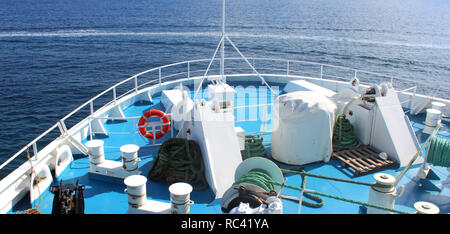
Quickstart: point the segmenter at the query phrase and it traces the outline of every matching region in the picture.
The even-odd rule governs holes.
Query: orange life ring
[[[145,137],[149,139],[153,139],[154,137],[152,133],[147,131],[145,128],[145,124],[147,120],[148,119],[152,117],[160,117],[162,122],[165,123],[169,123],[168,125],[166,125],[162,126],[161,131],[157,132],[156,135],[156,139],[160,138],[166,134],[169,130],[170,128],[170,121],[169,117],[163,112],[159,110],[155,109],[154,109],[147,111],[140,119],[138,123],[139,130],[141,134]]]

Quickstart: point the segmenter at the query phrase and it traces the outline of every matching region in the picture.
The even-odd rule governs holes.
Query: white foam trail
[[[65,31],[43,32],[29,32],[25,31],[7,32],[0,32],[0,37],[77,37],[100,36],[134,36],[132,35],[140,36],[144,36],[163,35],[168,36],[172,35],[177,36],[216,36],[221,34],[214,32],[112,32],[92,30],[69,30]]]
[[[114,32],[91,30],[61,30],[63,31],[45,32],[29,32],[25,31],[5,32],[0,32],[0,38],[17,37],[80,37],[103,36],[178,36],[197,37],[199,36],[216,37],[220,36],[220,32]],[[376,45],[404,46],[409,47],[416,47],[436,49],[450,49],[450,45],[442,44],[411,43],[395,41],[383,41],[363,39],[358,39],[338,37],[316,36],[299,35],[289,34],[270,34],[248,33],[235,33],[231,32],[227,34],[231,37],[269,38],[282,39],[312,40],[313,41],[327,41],[349,43],[371,44]]]
[[[418,47],[438,49],[450,49],[450,45],[425,44],[423,43],[410,43],[394,41],[382,41],[362,39],[358,39],[337,37],[315,36],[298,35],[286,34],[282,35],[278,34],[261,34],[241,33],[237,33],[233,36],[238,37],[248,37],[267,38],[290,39],[310,40],[317,41],[324,41],[343,42],[360,43],[365,44],[386,45],[399,46],[414,47]],[[233,35],[232,33],[228,35]]]

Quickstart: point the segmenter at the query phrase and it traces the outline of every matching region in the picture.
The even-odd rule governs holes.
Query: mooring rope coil
[[[204,175],[205,169],[199,146],[195,141],[182,138],[171,138],[164,142],[160,147],[151,169],[148,174],[148,178],[154,181],[164,180],[169,184],[177,182],[185,182],[191,184],[194,190],[203,190],[208,188],[208,184]]]
[[[274,187],[272,183],[272,179],[269,174],[265,171],[261,169],[254,169],[240,177],[233,185],[244,183],[247,183],[256,185],[262,188],[267,192],[274,190]]]
[[[430,144],[430,145],[427,158],[427,162],[432,164],[436,166],[450,167],[450,141],[445,139],[434,136]]]
[[[336,117],[334,128],[332,141],[334,150],[335,149],[348,149],[355,148],[361,145],[353,130],[353,127],[347,119],[346,120],[345,114],[338,114]]]
[[[278,185],[280,186],[287,187],[287,185],[274,182],[270,175],[265,171],[261,169],[254,169],[245,174],[238,179],[233,185],[247,183],[256,185],[264,189],[268,193],[274,190],[274,185]],[[323,199],[317,196],[312,195],[308,191],[304,191],[304,196],[316,202],[316,203],[306,201],[302,199],[302,204],[309,207],[316,208],[321,208],[324,204]],[[306,176],[302,174],[302,187],[304,188],[306,185]]]
[[[251,135],[246,135],[245,138],[245,148],[241,152],[242,159],[244,160],[251,157],[263,157],[267,158],[267,152],[262,142],[263,142],[263,138]]]

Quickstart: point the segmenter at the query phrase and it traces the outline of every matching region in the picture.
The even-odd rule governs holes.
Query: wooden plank
[[[343,162],[342,163],[342,167],[346,168],[350,167],[354,170],[353,175],[358,176],[369,174],[378,171],[383,170],[395,164],[395,162],[390,160],[385,160],[379,157],[379,153],[378,150],[370,146],[361,146],[357,148],[338,151],[333,152],[332,156]]]
[[[377,161],[383,165],[388,165],[389,163],[382,159],[378,157],[374,156],[370,156],[370,158]]]
[[[377,166],[381,166],[383,165],[382,161],[378,162],[374,162],[379,160],[375,159],[377,158],[371,158],[374,157],[370,155],[368,156],[363,155],[362,153],[356,150],[353,152],[360,157],[363,157],[367,159],[368,161],[369,159],[371,163],[376,165]],[[374,160],[376,161],[373,161]]]
[[[365,166],[358,162],[359,161],[358,158],[352,157],[351,155],[345,154],[349,159],[350,157],[350,160],[363,169],[367,169],[365,170],[369,169],[369,168]]]
[[[338,158],[347,165],[353,168],[355,171],[359,173],[361,170],[362,169],[352,164],[351,161],[344,158],[339,155],[336,155],[337,159]]]
[[[348,166],[345,161],[347,161],[335,153],[332,153],[332,158],[335,158],[341,161],[342,165],[344,168]]]
[[[380,152],[375,152],[377,151],[372,150],[368,147],[363,147],[365,148],[361,148],[359,149],[369,155],[374,155],[378,156]]]
[[[373,154],[377,155],[381,152],[379,151],[374,148],[370,146],[368,146],[364,148],[365,150],[372,153]]]
[[[358,157],[357,155],[353,154],[353,152],[351,151],[346,152],[347,155],[349,155],[357,160],[363,164],[367,167],[373,168],[376,166],[374,165],[373,165],[364,160],[365,157]]]
[[[378,155],[379,154],[373,154],[362,149],[359,149],[361,150],[356,152],[359,152],[362,156],[362,154],[367,153],[365,154],[370,153],[368,157],[369,157],[374,160],[375,160],[380,163],[385,165],[386,164],[385,160],[381,159]]]

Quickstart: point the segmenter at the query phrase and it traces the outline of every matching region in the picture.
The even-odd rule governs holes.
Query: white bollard
[[[393,209],[395,204],[395,200],[397,196],[395,186],[394,188],[395,178],[391,175],[383,173],[378,173],[374,175],[376,182],[370,189],[369,196],[369,203],[383,207]],[[391,212],[375,208],[368,207],[367,214],[390,214]]]
[[[194,202],[190,200],[190,192],[191,194],[193,188],[190,184],[181,182],[180,182],[170,185],[169,187],[171,206],[171,213],[174,214],[189,214],[190,212],[190,207],[193,203]]]
[[[89,151],[89,153],[88,151],[91,167],[99,164],[103,163],[105,159],[104,158],[104,146],[103,148],[104,142],[101,140],[91,140],[87,142],[86,141],[86,145]]]
[[[132,175],[125,178],[124,182],[127,187],[124,191],[124,192],[128,194],[128,202],[131,207],[136,208],[145,205],[146,201],[147,201],[146,192],[146,185],[147,179],[145,176],[139,175]]]
[[[437,124],[439,124],[441,121],[442,112],[440,110],[434,109],[427,109],[426,112],[427,113],[426,115],[425,126],[423,130],[424,133],[431,134]]]
[[[135,171],[138,169],[138,162],[141,160],[138,158],[138,154],[139,146],[132,144],[126,144],[128,145],[124,145],[119,149],[122,153],[122,157],[123,167],[125,170],[130,172]]]
[[[435,101],[436,102],[433,102],[431,103],[432,107],[431,109],[435,109],[440,111],[444,110],[443,109],[446,105],[444,103]]]
[[[437,206],[431,203],[427,202],[419,201],[421,202],[416,202],[414,205],[414,207],[416,210],[417,211],[416,214],[439,214],[440,210]]]

